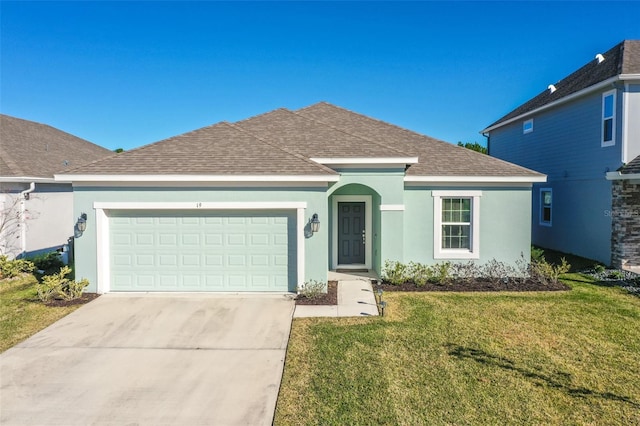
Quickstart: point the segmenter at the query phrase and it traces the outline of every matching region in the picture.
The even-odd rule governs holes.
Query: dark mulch
[[[83,293],[81,297],[76,299],[67,301],[63,300],[52,300],[45,303],[47,306],[58,307],[71,306],[85,304],[97,298],[100,295],[96,293]]]
[[[538,281],[528,280],[523,283],[515,283],[511,282],[507,283],[494,283],[486,281],[477,280],[470,282],[452,282],[448,284],[440,284],[428,283],[424,286],[419,287],[412,283],[406,283],[402,285],[395,285],[384,283],[380,287],[385,291],[399,291],[412,292],[435,291],[468,292],[516,291],[563,291],[570,290],[570,287],[561,282],[554,284],[545,284]],[[380,286],[374,285],[374,292]]]
[[[327,285],[327,293],[321,295],[315,298],[310,299],[298,294],[296,298],[296,305],[337,305],[337,281],[329,281]]]

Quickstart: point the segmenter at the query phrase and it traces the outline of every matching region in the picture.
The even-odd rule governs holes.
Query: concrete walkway
[[[374,292],[371,283],[371,279],[377,279],[376,273],[341,273],[330,271],[328,277],[328,281],[338,281],[338,305],[311,306],[309,305],[297,305],[294,314],[294,318],[317,317],[348,317],[377,316],[379,315]]]

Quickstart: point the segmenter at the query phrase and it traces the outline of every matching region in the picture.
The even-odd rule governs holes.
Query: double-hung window
[[[601,146],[604,147],[615,145],[615,94],[615,90],[606,92],[602,94],[602,133]]]
[[[545,226],[552,226],[552,207],[553,203],[552,196],[552,189],[548,188],[540,188],[540,217],[539,224]]]
[[[479,259],[479,216],[481,191],[431,191],[434,199],[434,259]]]

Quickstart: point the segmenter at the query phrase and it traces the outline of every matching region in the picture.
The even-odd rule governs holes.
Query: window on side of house
[[[545,226],[552,226],[552,212],[553,200],[552,189],[548,188],[541,188],[540,191],[540,217],[539,224]]]
[[[431,191],[434,199],[434,259],[479,259],[479,219],[481,191]]]
[[[529,119],[523,122],[523,134],[525,134],[533,132],[533,119]]]
[[[606,92],[602,94],[602,133],[601,146],[605,147],[615,145],[615,90]]]

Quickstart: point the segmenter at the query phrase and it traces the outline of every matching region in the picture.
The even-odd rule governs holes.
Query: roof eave
[[[405,182],[444,183],[538,183],[547,181],[547,175],[532,175],[530,176],[405,176],[404,180]]]
[[[39,177],[17,176],[0,176],[0,182],[9,183],[29,183],[33,182],[38,183],[70,183],[69,179],[60,179]]]
[[[557,106],[566,103],[591,92],[599,90],[617,81],[626,80],[634,80],[640,78],[640,75],[636,74],[620,74],[578,91],[568,95],[530,111],[488,127],[480,131],[479,133],[484,134],[504,126]]]
[[[611,181],[614,180],[640,180],[640,173],[630,173],[626,174],[616,171],[612,172],[607,172],[606,175],[606,179]]]
[[[248,182],[337,182],[339,179],[339,175],[249,175],[104,175],[82,174],[63,174],[54,176],[55,181],[78,182]]]

